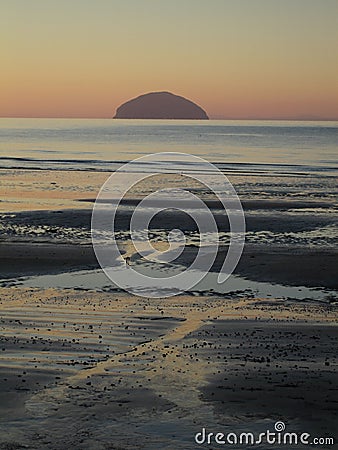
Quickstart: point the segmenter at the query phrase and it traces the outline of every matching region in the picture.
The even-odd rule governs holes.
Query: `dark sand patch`
[[[332,289],[338,289],[338,250],[326,248],[318,249],[313,249],[301,247],[296,247],[290,248],[274,246],[274,247],[254,245],[246,245],[238,265],[235,269],[234,273],[250,280],[282,284],[284,285],[314,287],[322,287]],[[211,271],[218,272],[222,266],[227,253],[227,248],[220,248]],[[193,254],[197,251],[190,248],[186,253],[192,252]],[[193,256],[189,256],[188,261],[192,260]]]
[[[245,199],[241,202],[244,210],[285,210],[296,209],[321,208],[326,209],[331,208],[336,205],[334,201],[310,200],[312,201],[283,199],[261,199],[249,200]],[[101,203],[116,205],[138,206],[142,199],[135,198],[111,199],[97,200]],[[211,200],[207,198],[203,200],[206,206],[211,209],[224,209],[223,204],[218,200]],[[182,207],[194,207],[194,204],[190,202],[172,200],[171,207],[177,208]],[[157,207],[163,205],[163,201],[155,199],[146,204],[149,207]],[[80,202],[91,203],[97,202],[96,198],[84,198],[76,200]],[[170,208],[170,200],[166,199],[166,206]],[[229,206],[232,204],[229,201]]]
[[[93,269],[98,268],[98,264],[93,249],[91,245],[83,245],[55,243],[13,242],[0,242],[0,272],[2,278],[9,278],[22,277],[31,275],[57,273],[85,269]]]
[[[338,336],[337,328],[329,324],[312,324],[302,322],[230,321],[222,320],[205,326],[187,338],[187,344],[192,339],[194,355],[198,358],[207,358],[216,370],[209,379],[210,383],[202,389],[202,397],[213,404],[221,422],[226,422],[229,417],[243,417],[249,424],[259,418],[263,419],[280,420],[307,431],[316,432],[319,436],[332,435],[335,429],[337,404],[338,404],[336,343]]]
[[[235,273],[245,277],[251,280],[276,283],[295,286],[320,287],[334,289],[338,289],[338,252],[333,249],[315,249],[297,248],[289,249],[276,247],[272,249],[263,250],[258,248],[254,249],[249,246],[245,249]]]

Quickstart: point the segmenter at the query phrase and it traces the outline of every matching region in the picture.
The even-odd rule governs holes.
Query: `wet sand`
[[[109,175],[105,172],[76,171],[48,170],[25,170],[18,167],[17,169],[0,169],[0,212],[12,212],[76,208],[79,203],[77,200],[83,197],[96,194]]]
[[[313,436],[334,436],[335,411],[338,400],[336,384],[337,358],[335,346],[338,335],[336,326],[337,310],[335,305],[270,301],[259,299],[226,300],[221,298],[181,297],[153,300],[120,294],[15,288],[2,288],[1,303],[0,448],[59,449],[193,449],[198,447],[194,441],[195,434],[205,427],[213,431],[241,432],[271,429],[277,420],[284,420],[288,431],[308,431]]]
[[[319,249],[299,247],[288,248],[281,246],[272,246],[263,248],[258,245],[246,245],[238,265],[233,273],[252,281],[259,281],[294,286],[305,286],[313,288],[320,287],[331,289],[338,289],[338,270],[337,266],[338,256],[338,251],[335,249]],[[199,247],[188,247],[177,261],[184,266],[188,266],[194,260]],[[222,266],[228,251],[228,247],[220,247],[214,263],[211,268],[211,272],[219,272]],[[203,268],[203,256],[200,260]]]
[[[337,268],[338,252],[332,249],[322,250],[314,249],[294,248],[288,250],[282,247],[274,247],[264,251],[258,246],[247,246],[245,249],[239,264],[234,273],[250,280],[282,284],[294,286],[321,287],[331,289],[338,289],[338,277]],[[4,286],[7,280],[36,275],[53,274],[72,271],[98,269],[99,267],[92,246],[75,244],[55,243],[7,242],[0,242],[0,271]],[[186,266],[193,260],[198,249],[197,247],[187,247],[176,263]],[[211,271],[218,272],[223,263],[227,250],[221,248]],[[133,259],[137,260],[137,255],[133,255]]]
[[[337,299],[324,303],[304,301],[247,298],[244,293],[231,297],[191,295],[162,299],[137,298],[115,291],[106,292],[28,288],[13,286],[21,277],[98,268],[90,241],[91,200],[109,174],[93,172],[69,172],[55,171],[1,171],[1,211],[0,270],[2,281],[0,294],[0,449],[20,449],[76,450],[195,449],[194,435],[204,427],[213,432],[258,432],[273,428],[277,420],[285,421],[288,431],[308,432],[316,436],[334,436],[337,400]],[[243,177],[243,201],[247,217],[248,242],[236,273],[248,279],[299,286],[337,288],[337,252],[327,236],[336,223],[334,199],[327,195],[325,201],[300,196],[290,201],[288,187],[284,198],[245,198],[245,190],[254,194],[252,187],[245,184],[249,178]],[[192,222],[177,214],[165,213],[153,224],[164,232],[180,223],[185,232],[195,231]],[[127,199],[118,217],[118,231],[124,246],[132,208],[139,201],[134,197]],[[222,232],[227,232],[228,224],[223,215],[217,212],[218,204],[209,202]],[[189,245],[178,263],[187,265],[196,252],[195,242]],[[226,245],[220,250],[212,270],[218,270],[226,251]],[[315,233],[310,245],[301,237],[308,232]],[[257,176],[250,181],[260,189],[261,178]],[[290,239],[283,245],[284,233]],[[270,449],[269,444],[258,448]]]
[[[17,278],[35,275],[67,272],[77,270],[91,269],[98,268],[97,261],[92,246],[87,245],[55,243],[13,242],[0,242],[0,272],[2,278]]]

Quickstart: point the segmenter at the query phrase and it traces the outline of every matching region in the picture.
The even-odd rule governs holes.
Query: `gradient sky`
[[[150,91],[167,90],[186,97],[201,105],[212,118],[291,118],[338,119],[338,59],[337,55],[338,33],[338,0],[69,0],[0,0],[0,35],[1,57],[0,84],[0,117],[112,117],[116,108],[126,100]]]

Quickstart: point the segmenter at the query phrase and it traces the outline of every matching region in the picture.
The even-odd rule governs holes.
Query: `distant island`
[[[114,119],[192,119],[207,120],[209,119],[205,111],[199,106],[193,102],[181,96],[176,95],[169,92],[151,92],[130,100],[118,107],[115,114]]]

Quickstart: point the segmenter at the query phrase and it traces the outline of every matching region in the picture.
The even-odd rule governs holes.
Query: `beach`
[[[91,245],[91,218],[94,201],[93,192],[98,192],[101,186],[110,176],[111,172],[46,170],[25,170],[7,169],[0,172],[2,178],[0,207],[2,211],[0,226],[1,231],[0,262],[3,286],[11,278],[86,270],[100,269]],[[246,219],[246,243],[242,257],[234,273],[249,280],[314,288],[337,289],[336,206],[336,196],[330,195],[310,198],[303,192],[292,197],[287,193],[273,197],[262,195],[256,198],[244,193],[241,199]],[[196,236],[196,225],[183,213],[176,209],[159,213],[152,222],[153,242],[166,240],[165,233],[180,223],[180,227],[189,237],[188,244],[176,264],[186,267],[192,262],[198,249],[198,240]],[[151,184],[143,186],[140,192],[130,193],[123,200],[116,219],[116,235],[121,244],[121,253],[125,252],[129,238],[128,229],[134,209],[151,190]],[[220,247],[210,272],[218,272],[227,252],[229,224],[227,218],[220,209],[218,202],[205,197],[204,201],[212,211],[220,233],[224,235],[224,243]],[[259,175],[230,175],[229,179],[240,192],[242,184],[246,193],[250,184],[256,185]],[[335,179],[329,179],[327,189],[334,188]],[[284,177],[284,184],[293,182],[295,177]],[[136,261],[141,260],[136,252],[133,257]],[[271,182],[268,177],[265,182],[268,186]],[[274,176],[274,186],[279,181]]]
[[[313,436],[331,436],[335,428],[337,396],[336,379],[336,327],[331,324],[337,319],[335,306],[289,303],[260,299],[230,299],[186,296],[155,300],[133,297],[123,294],[16,288],[2,288],[1,352],[1,448],[70,448],[115,449],[198,448],[193,436],[204,427],[216,432],[263,431],[279,420],[285,421],[288,431],[308,432]]]
[[[108,279],[100,268],[92,245],[91,222],[93,204],[102,185],[114,171],[111,167],[118,162],[94,161],[38,161],[33,158],[26,161],[6,160],[0,170],[0,331],[0,449],[142,449],[251,448],[249,444],[218,444],[214,439],[217,433],[230,434],[274,432],[276,422],[283,422],[286,433],[310,433],[310,441],[317,437],[336,439],[337,379],[337,188],[334,174],[318,165],[314,168],[302,166],[238,167],[219,163],[241,199],[246,221],[246,242],[239,264],[229,279],[219,286],[215,281],[229,248],[229,222],[215,197],[192,180],[185,181],[169,173],[147,180],[123,198],[118,210],[114,232],[121,253],[135,270],[153,273],[157,266],[138,253],[130,240],[129,226],[134,209],[155,189],[181,184],[202,198],[215,219],[221,242],[209,273],[194,287],[173,297],[130,294]],[[167,275],[190,266],[200,248],[196,226],[179,208],[180,198],[173,195],[174,207],[157,214],[148,230],[155,247],[165,245],[169,231],[179,226],[186,236],[184,251],[172,263],[162,265],[161,272]],[[306,444],[288,445],[259,442],[255,448],[307,448]],[[208,255],[215,237],[211,234],[203,255]],[[199,442],[205,433],[213,433],[210,442]],[[328,441],[317,448],[336,448]],[[118,196],[107,203],[108,209]]]
[[[337,0],[120,1],[36,1],[0,0],[1,43],[0,99],[0,450],[307,450],[338,449],[338,118]]]

